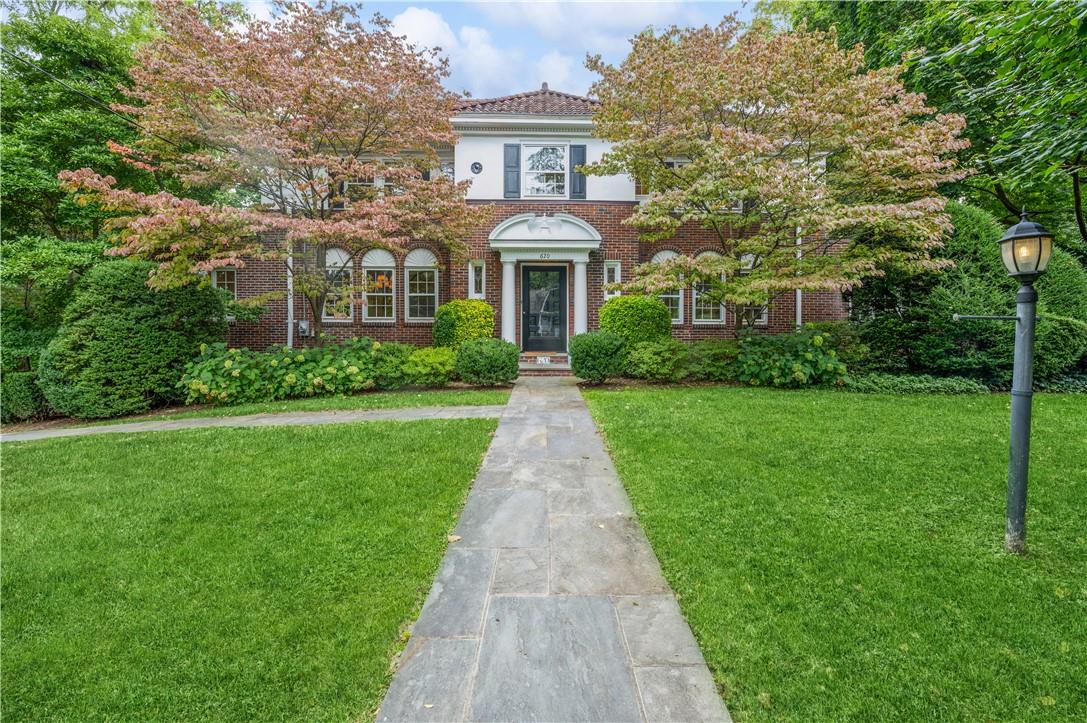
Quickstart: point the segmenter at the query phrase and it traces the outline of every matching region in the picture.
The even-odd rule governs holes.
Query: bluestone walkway
[[[523,377],[516,385],[476,479],[446,555],[377,717],[378,721],[684,721],[729,719],[700,651],[661,572],[578,389],[570,377]]]
[[[304,412],[263,413],[249,415],[169,419],[80,427],[58,427],[0,435],[0,441],[26,441],[62,437],[117,433],[130,433],[214,427],[257,427],[335,424],[369,421],[412,421],[434,419],[489,418],[499,417],[505,408],[499,405],[480,406],[452,406],[416,407],[358,410],[336,410]]]

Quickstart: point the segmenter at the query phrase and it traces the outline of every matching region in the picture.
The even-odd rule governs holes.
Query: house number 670
[[[540,253],[539,255],[539,259],[548,259],[550,258],[550,254],[548,253]]]

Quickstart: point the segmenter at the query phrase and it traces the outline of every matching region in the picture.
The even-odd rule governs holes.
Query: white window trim
[[[570,176],[569,151],[569,142],[548,142],[532,141],[530,142],[522,142],[520,152],[520,174],[521,198],[537,198],[566,199],[569,195]],[[534,194],[528,192],[527,180],[527,173],[547,173],[539,171],[531,171],[527,169],[528,155],[527,148],[558,147],[563,149],[564,157],[564,169],[563,194]]]
[[[217,268],[212,270],[210,274],[210,278],[211,286],[216,289],[221,288],[218,284],[217,279],[217,275],[219,271],[230,271],[234,273],[234,287],[232,295],[235,302],[238,298],[237,277],[237,267],[232,265]]]
[[[678,295],[678,302],[679,314],[678,318],[672,319],[672,325],[674,326],[683,325],[685,316],[684,313],[684,298],[683,289],[682,287],[672,292],[658,294],[658,297]]]
[[[434,305],[436,309],[439,304],[440,298],[440,276],[438,268],[433,266],[406,266],[404,270],[404,276],[405,280],[404,289],[404,306],[405,320],[408,322],[433,322],[434,317],[417,317],[411,315],[410,297],[414,295],[410,293],[410,272],[415,271],[432,271],[434,274]],[[421,294],[413,294],[416,296],[424,296]]]
[[[329,316],[326,312],[328,303],[327,294],[322,310],[322,321],[326,323],[349,323],[354,321],[354,294],[352,290],[348,295],[349,297],[348,315],[345,317]],[[353,286],[353,282],[354,270],[352,265],[345,265],[338,269],[330,267],[326,263],[325,272],[338,271],[347,275],[348,283],[348,287]]]
[[[474,259],[468,262],[468,298],[486,300],[486,261],[483,259]],[[475,293],[475,281],[478,275],[482,276],[481,283],[482,293]]]
[[[752,326],[758,327],[769,326],[769,304],[767,304],[762,307],[761,315],[755,319]],[[733,310],[738,316],[742,313],[742,309],[756,306],[754,305],[742,305]]]
[[[622,269],[621,262],[617,260],[609,260],[604,262],[604,274],[603,281],[606,286],[608,283],[608,268],[615,268],[615,279],[614,283],[622,283]],[[603,295],[605,301],[621,295],[622,291],[609,291],[605,289]]]
[[[369,286],[369,272],[384,272],[388,274],[392,284],[392,289],[388,293],[391,297],[391,316],[385,317],[386,316],[377,317],[371,316],[369,311],[370,307],[368,297],[371,293],[368,288],[364,290],[367,302],[364,306],[363,315],[363,321],[370,323],[380,323],[391,324],[395,323],[396,317],[395,309],[396,289],[395,280],[396,276],[394,267],[363,267],[365,283]]]
[[[697,306],[699,294],[697,284],[692,286],[692,320],[695,325],[722,325],[726,324],[727,315],[725,305],[721,303],[718,307],[719,313],[719,319],[699,319],[697,316],[698,307]]]

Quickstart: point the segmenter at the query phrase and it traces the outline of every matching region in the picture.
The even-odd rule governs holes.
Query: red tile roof
[[[458,113],[515,114],[564,115],[568,116],[581,115],[591,115],[599,105],[598,101],[585,97],[551,90],[545,82],[539,90],[494,98],[480,99],[466,98],[459,102],[456,109]]]

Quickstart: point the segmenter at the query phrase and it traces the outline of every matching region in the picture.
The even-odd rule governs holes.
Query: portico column
[[[574,305],[575,309],[574,326],[574,333],[579,334],[587,332],[588,315],[587,302],[587,261],[574,261]]]
[[[501,299],[502,303],[501,315],[502,339],[517,344],[516,333],[515,284],[515,261],[503,261],[503,266]]]

